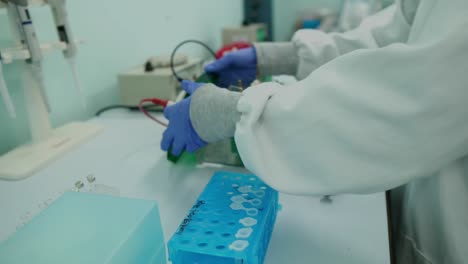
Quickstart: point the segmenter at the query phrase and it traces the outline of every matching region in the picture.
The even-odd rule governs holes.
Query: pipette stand
[[[49,115],[44,99],[40,92],[40,88],[35,80],[33,71],[24,63],[22,70],[23,74],[24,90],[27,108],[32,141],[5,154],[0,157],[0,180],[12,180],[10,181],[25,179],[60,157],[65,153],[82,144],[98,134],[103,128],[95,123],[87,122],[73,122],[58,128],[53,129],[50,122]],[[8,60],[3,61],[6,64],[18,60],[24,61],[30,57],[29,51],[24,46],[19,46],[14,48],[2,50],[2,52]],[[49,43],[41,44],[42,53],[45,55],[57,50],[61,51],[66,48],[66,44],[62,42]],[[45,1],[30,1],[35,4],[43,4]],[[0,2],[0,8],[5,7]]]

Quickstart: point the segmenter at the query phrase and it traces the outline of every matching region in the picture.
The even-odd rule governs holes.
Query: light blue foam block
[[[166,263],[165,248],[159,213],[157,205],[154,201],[131,199],[88,193],[80,193],[70,192],[65,194],[8,239],[0,244],[0,264],[24,264],[28,263],[43,264],[65,263],[108,264],[124,263],[157,264]]]
[[[260,179],[253,175],[224,172],[220,172],[214,175],[171,239],[168,244],[169,258],[173,264],[259,264],[263,263],[276,218],[278,207],[278,193],[263,183]]]

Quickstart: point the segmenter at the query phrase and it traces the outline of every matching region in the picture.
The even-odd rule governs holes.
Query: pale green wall
[[[298,18],[306,11],[315,9],[320,8],[327,8],[338,11],[340,10],[343,2],[343,0],[273,0],[273,5],[274,37],[276,41],[289,41],[294,31],[294,25]],[[389,5],[395,0],[376,0],[381,2],[385,6]]]
[[[325,7],[334,10],[339,10],[341,6],[342,0],[287,0],[289,1],[281,0],[273,0],[274,28],[274,36],[276,41],[289,41],[294,31],[294,25],[297,20],[303,13],[305,11],[317,8]]]
[[[51,98],[52,108],[51,119],[54,126],[58,126],[73,120],[85,120],[92,116],[96,110],[106,105],[119,102],[116,74],[142,62],[150,55],[169,53],[178,42],[188,38],[196,38],[204,41],[216,48],[220,43],[221,27],[229,25],[238,25],[242,20],[242,0],[236,0],[106,0],[68,0],[70,20],[76,37],[85,40],[86,44],[80,47],[78,59],[78,69],[90,106],[87,111],[82,110],[79,102],[76,98],[70,71],[59,51],[45,58],[44,67],[46,85]],[[18,112],[18,119],[10,120],[3,105],[0,101],[0,154],[28,140],[29,132],[20,77],[19,63],[4,66],[6,79]],[[40,40],[56,40],[56,38],[49,7],[33,7],[32,13]],[[12,42],[5,10],[0,10],[0,48],[8,47]],[[202,49],[187,47],[184,51],[194,54],[205,55]]]

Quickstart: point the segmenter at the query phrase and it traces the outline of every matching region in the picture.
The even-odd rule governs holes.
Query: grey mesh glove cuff
[[[293,42],[285,42],[275,43],[267,42],[265,43],[254,43],[255,50],[257,55],[258,71],[260,76],[277,75],[285,74],[286,75],[296,75],[299,61]]]
[[[241,93],[228,91],[227,89],[219,88],[212,84],[208,84],[199,88],[192,96],[190,108],[190,118],[193,126],[200,138],[209,143],[232,137],[234,136],[236,123],[240,120],[241,115],[237,110],[237,104],[241,96]]]

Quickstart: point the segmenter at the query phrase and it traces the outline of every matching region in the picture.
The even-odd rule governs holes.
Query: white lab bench
[[[159,145],[163,131],[162,127],[137,113],[115,110],[92,120],[103,125],[105,129],[99,136],[64,156],[28,179],[16,182],[0,181],[0,241],[6,239],[20,226],[33,217],[66,190],[74,189],[75,182],[80,180],[85,183],[84,190],[92,187],[85,178],[91,174],[96,178],[93,188],[101,192],[114,193],[126,197],[157,200],[160,208],[166,243],[170,238],[207,183],[214,172],[221,170],[244,172],[241,168],[199,166],[195,168],[172,164],[166,160],[166,155],[160,149]],[[272,237],[265,262],[267,264],[301,263],[334,264],[338,263],[375,264],[388,264],[390,260],[385,192],[371,195],[345,195],[332,197],[332,203],[321,203],[320,198],[280,195],[280,201],[282,205]]]

